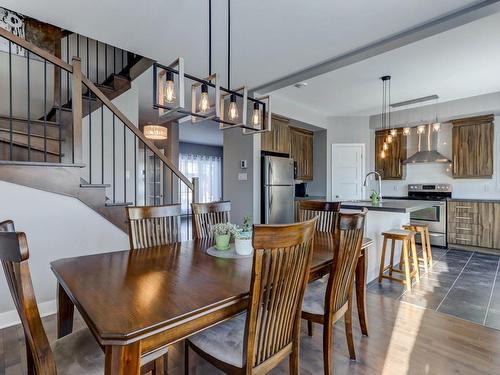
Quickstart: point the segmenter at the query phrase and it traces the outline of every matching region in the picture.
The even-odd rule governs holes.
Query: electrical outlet
[[[241,181],[247,181],[248,178],[247,173],[239,173],[238,176],[238,180]]]

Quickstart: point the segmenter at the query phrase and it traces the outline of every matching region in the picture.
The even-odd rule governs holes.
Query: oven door
[[[446,231],[446,210],[444,202],[434,202],[433,206],[410,213],[410,220],[412,224],[427,224],[430,232],[445,233]]]

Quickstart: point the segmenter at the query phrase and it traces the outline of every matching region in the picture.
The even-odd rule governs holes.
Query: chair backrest
[[[27,346],[28,366],[35,367],[28,369],[28,373],[33,373],[47,375],[56,375],[56,366],[52,351],[41,321],[32,283],[28,262],[29,256],[28,246],[25,234],[8,231],[8,227],[13,229],[13,222],[0,223],[0,258],[11,294],[23,326]]]
[[[127,214],[129,222],[129,237],[131,249],[137,249],[163,245],[181,241],[181,204],[175,204],[175,205],[155,206],[131,207],[127,207]]]
[[[351,214],[338,213],[338,219],[335,226],[333,240],[333,262],[328,281],[325,303],[325,315],[331,317],[341,309],[345,308],[350,296],[356,267],[361,250],[363,240],[366,210],[364,212]]]
[[[221,202],[199,203],[192,203],[193,221],[193,234],[194,238],[213,238],[212,227],[214,224],[230,222],[231,202],[229,201],[219,201]]]
[[[253,235],[254,257],[245,335],[244,362],[249,370],[273,358],[279,352],[295,340],[299,340],[300,330],[301,307],[311,265],[313,240],[315,231],[316,218],[305,222],[287,225],[255,225]]]
[[[336,213],[339,212],[341,204],[340,202],[331,202],[307,200],[299,201],[299,221],[305,221],[311,219],[318,216],[316,230],[320,232],[333,232],[335,225],[336,217]]]

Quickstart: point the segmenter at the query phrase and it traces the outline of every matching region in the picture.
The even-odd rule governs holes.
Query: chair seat
[[[413,231],[395,228],[383,232],[382,235],[397,236],[404,236],[409,237],[415,234]]]
[[[327,285],[327,281],[324,279],[320,279],[308,284],[305,292],[304,299],[302,307],[302,311],[307,313],[320,315],[324,315],[325,311],[324,305]]]
[[[104,368],[105,358],[104,353],[92,334],[86,327],[55,341],[52,345],[53,352],[56,363],[57,373],[61,375],[100,375],[104,374]],[[141,358],[141,365],[148,363],[166,354],[168,348],[162,348]]]
[[[207,329],[193,336],[188,339],[190,343],[211,356],[221,361],[240,368],[243,368],[243,347],[246,317],[246,312],[224,322]]]

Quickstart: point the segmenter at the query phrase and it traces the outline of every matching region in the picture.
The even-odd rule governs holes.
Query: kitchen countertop
[[[326,198],[326,196],[307,196],[305,197],[295,197],[295,201],[308,200],[325,200]]]
[[[368,210],[379,211],[391,212],[406,213],[410,213],[415,211],[433,206],[432,202],[408,200],[397,200],[385,199],[377,205],[372,205],[371,201],[367,200],[355,201],[348,201],[342,202],[341,208],[348,209],[358,209],[367,208]]]

